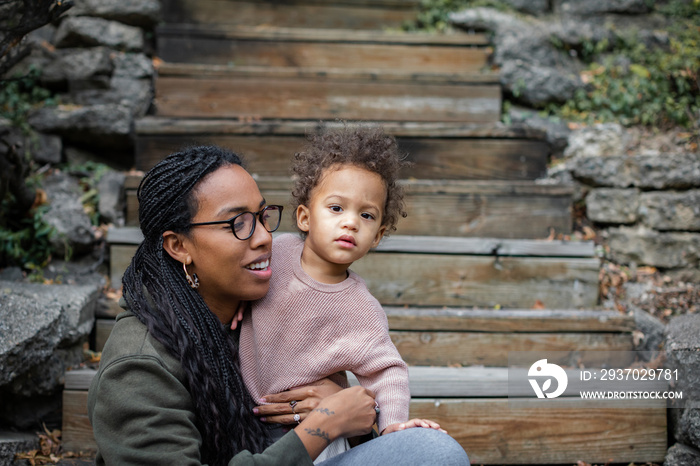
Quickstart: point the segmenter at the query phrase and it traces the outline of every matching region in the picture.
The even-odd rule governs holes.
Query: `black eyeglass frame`
[[[244,211],[227,220],[219,221],[205,222],[191,223],[189,227],[222,224],[229,224],[232,234],[239,240],[244,241],[250,238],[254,234],[257,223],[261,223],[266,230],[271,233],[275,232],[279,227],[281,223],[282,213],[284,206],[280,205],[269,205],[257,212]],[[236,234],[234,226],[236,219],[246,214],[253,214],[253,225],[247,237],[241,238]],[[275,207],[279,212],[279,217],[277,225],[273,229],[268,230],[262,217],[265,212]]]

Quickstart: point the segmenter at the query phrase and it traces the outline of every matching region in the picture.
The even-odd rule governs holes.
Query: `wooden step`
[[[456,73],[479,72],[487,68],[491,50],[484,35],[466,34],[438,35],[434,34],[369,31],[335,30],[263,27],[230,27],[202,26],[187,24],[169,24],[157,28],[158,55],[161,60],[172,63],[191,63],[217,65],[349,69],[393,70],[408,73]]]
[[[385,251],[379,249],[353,264],[352,268],[365,279],[372,294],[384,305],[476,307],[529,308],[536,306],[558,309],[593,308],[597,304],[599,260],[592,257],[556,257],[556,247],[552,249],[551,257],[522,257],[496,255],[469,254],[467,246],[461,247],[461,254],[453,254],[453,248],[460,238],[454,238],[446,242],[446,252],[418,253],[415,247]],[[107,240],[110,245],[110,263],[112,286],[118,289],[122,275],[141,240],[138,229],[113,229],[109,231]],[[432,237],[415,240],[440,244],[442,238]]]
[[[527,181],[470,181],[448,180],[402,180],[406,193],[405,198],[408,217],[399,221],[398,230],[402,235],[425,235],[436,236],[512,238],[516,239],[545,238],[553,231],[564,234],[571,233],[572,188],[567,186],[541,185]],[[268,203],[285,205],[290,213],[289,201],[292,183],[288,177],[257,177],[256,182]],[[138,224],[138,202],[135,194],[140,177],[130,177],[126,183],[127,209],[127,224],[132,226]],[[297,231],[290,215],[284,214],[280,231]]]
[[[506,367],[509,362],[509,352],[547,352],[551,363],[570,365],[574,362],[591,367],[613,360],[619,364],[628,364],[630,355],[634,348],[632,339],[633,319],[616,311],[544,310],[499,310],[397,308],[385,306],[392,339],[403,359],[410,365]],[[114,319],[97,319],[95,350],[101,351],[114,324]],[[462,393],[458,396],[476,396],[475,393]],[[441,392],[430,396],[453,396]]]
[[[346,0],[329,2],[324,0],[249,0],[245,1],[225,0],[162,0],[162,8],[163,18],[166,23],[179,23],[188,22],[211,25],[241,25],[245,26],[268,25],[282,27],[303,27],[343,29],[371,29],[398,28],[406,22],[412,22],[416,18],[420,0]]]
[[[501,105],[501,91],[497,74],[410,74],[389,70],[370,71],[317,68],[259,67],[248,67],[183,64],[161,64],[155,86],[157,115],[165,117],[315,120],[324,119],[410,121],[452,121],[466,123],[494,123],[500,119]]]
[[[510,403],[508,397],[508,370],[504,368],[459,368],[409,367],[409,379],[412,396],[409,416],[434,419],[458,441],[468,453],[472,464],[571,464],[578,460],[603,463],[662,462],[666,451],[666,403],[651,403],[640,409],[623,402],[616,402],[610,407],[587,407],[578,400],[567,397],[547,401],[547,408],[537,399],[518,401],[517,407]],[[67,450],[87,450],[96,448],[87,416],[87,391],[95,370],[68,371],[65,378],[63,444]]]
[[[549,149],[544,132],[520,125],[506,126],[500,123],[477,125],[454,123],[415,123],[379,122],[387,133],[396,136],[401,153],[405,153],[411,165],[402,171],[401,178],[481,180],[531,180],[541,177],[546,171]],[[245,157],[249,172],[262,176],[288,176],[292,157],[306,143],[305,135],[315,130],[319,122],[282,120],[248,123],[235,120],[195,119],[180,119],[157,117],[146,117],[136,121],[136,142],[135,161],[136,169],[145,171],[171,153],[191,144],[214,144],[229,148]],[[338,127],[338,123],[329,121],[325,126]]]

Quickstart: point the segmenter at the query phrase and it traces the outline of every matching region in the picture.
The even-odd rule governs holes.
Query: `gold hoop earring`
[[[192,289],[197,289],[199,286],[199,280],[195,272],[190,276],[186,268],[186,264],[184,263],[183,263],[183,271],[184,269],[186,279],[189,285]]]

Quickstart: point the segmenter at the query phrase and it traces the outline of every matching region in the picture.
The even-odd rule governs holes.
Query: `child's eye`
[[[333,205],[328,208],[333,212],[342,212],[342,207],[338,205]]]
[[[365,212],[361,214],[362,218],[370,220],[374,220],[375,219],[374,215]]]

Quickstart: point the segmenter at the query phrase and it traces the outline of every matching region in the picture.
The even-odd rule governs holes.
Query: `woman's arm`
[[[88,404],[90,418],[99,450],[96,464],[128,465],[159,464],[201,465],[200,449],[201,445],[201,435],[195,424],[195,416],[189,392],[179,379],[164,367],[159,360],[151,356],[140,355],[124,357],[106,367],[95,378],[90,389]],[[230,465],[313,464],[307,448],[294,431],[258,455],[243,451],[230,460]]]

